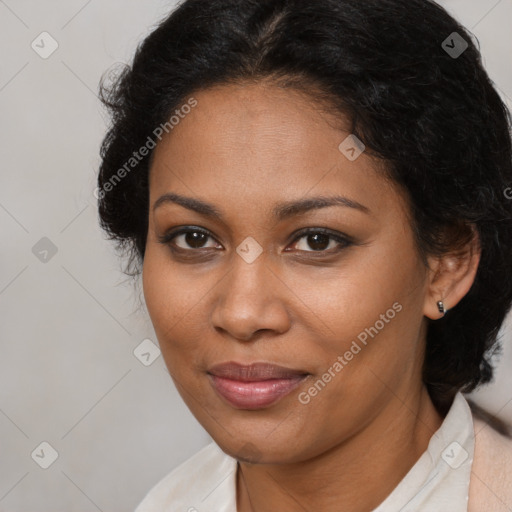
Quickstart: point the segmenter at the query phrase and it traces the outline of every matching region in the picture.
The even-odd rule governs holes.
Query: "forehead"
[[[197,104],[156,147],[152,165],[150,181],[150,194],[152,203],[162,194],[172,191],[190,196],[207,197],[210,203],[226,204],[226,197],[234,207],[238,201],[242,206],[255,208],[275,202],[312,195],[342,194],[364,204],[373,203],[377,207],[385,207],[386,199],[396,198],[397,192],[385,178],[378,161],[364,153],[352,162],[338,147],[351,134],[342,128],[345,121],[342,116],[326,110],[310,96],[294,90],[258,84],[220,86],[193,94]]]

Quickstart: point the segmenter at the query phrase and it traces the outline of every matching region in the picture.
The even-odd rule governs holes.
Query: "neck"
[[[367,512],[377,507],[395,488],[427,448],[431,437],[444,421],[435,408],[425,388],[423,388],[405,404],[397,398],[391,400],[387,408],[370,424],[351,438],[312,459],[292,464],[271,465],[239,463],[237,475],[237,512],[263,512],[282,509],[292,512],[305,510],[340,511],[340,502],[344,509],[353,512]]]

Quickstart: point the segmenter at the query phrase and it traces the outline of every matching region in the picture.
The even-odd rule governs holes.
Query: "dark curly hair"
[[[266,80],[307,93],[318,103],[330,103],[331,110],[350,120],[352,132],[364,142],[368,153],[383,160],[386,176],[406,191],[410,204],[411,224],[423,259],[465,246],[477,229],[482,253],[474,284],[464,298],[441,319],[429,322],[423,378],[436,407],[445,413],[457,391],[468,392],[492,379],[492,356],[499,348],[498,333],[512,300],[512,181],[511,116],[484,69],[473,36],[437,4],[429,0],[185,0],[138,47],[131,67],[127,67],[112,80],[101,79],[100,96],[112,115],[112,124],[103,142],[97,192],[100,223],[119,251],[130,258],[123,272],[133,277],[140,275],[146,244],[149,205],[148,182],[152,151],[128,170],[126,164],[138,148],[154,146],[156,128],[168,123],[169,117],[189,101],[193,93],[216,85]]]

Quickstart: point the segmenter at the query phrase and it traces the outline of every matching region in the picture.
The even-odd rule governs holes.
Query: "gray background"
[[[0,367],[0,512],[132,511],[153,484],[210,440],[182,403],[159,356],[147,367],[132,353],[145,338],[157,342],[145,310],[137,311],[139,292],[122,276],[120,262],[98,227],[94,191],[99,147],[107,120],[95,95],[100,77],[115,62],[129,62],[137,44],[176,2],[134,0],[130,2],[89,0],[53,1],[0,0],[0,41],[2,52],[0,71],[1,152],[0,221],[1,234],[0,263],[1,358]],[[487,70],[509,103],[512,96],[512,30],[512,0],[447,0],[441,3],[479,38]],[[504,370],[512,368],[511,321],[508,328],[503,330],[507,344],[495,383],[477,394],[478,401],[512,423],[512,376]],[[44,60],[30,46],[44,30],[60,45],[53,54]],[[46,470],[37,465],[52,456],[48,448],[38,446],[45,440],[58,452],[58,459]],[[440,42],[448,35],[439,34]]]

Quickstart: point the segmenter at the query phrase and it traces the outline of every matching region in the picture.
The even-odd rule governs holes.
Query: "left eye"
[[[347,246],[351,243],[342,236],[337,235],[320,231],[311,231],[303,234],[297,238],[298,242],[294,242],[298,250],[309,252],[327,252],[330,250],[335,249],[339,246]]]

